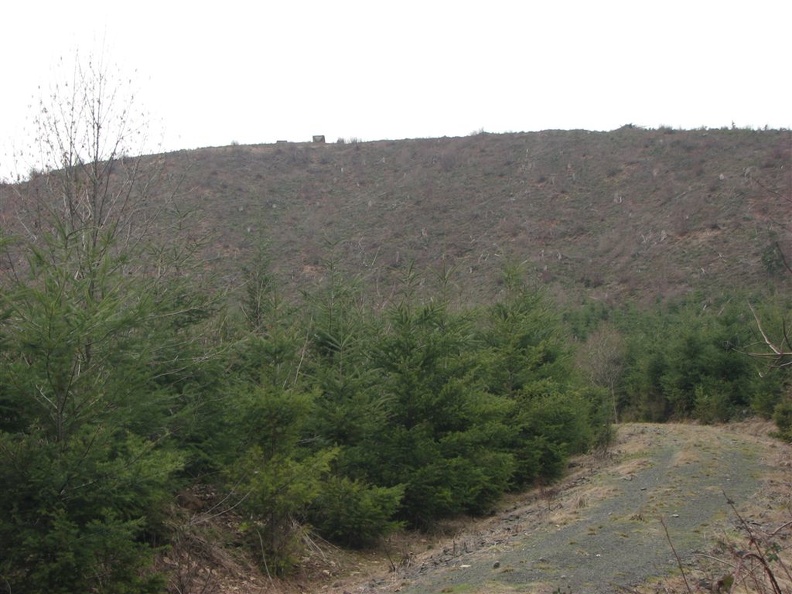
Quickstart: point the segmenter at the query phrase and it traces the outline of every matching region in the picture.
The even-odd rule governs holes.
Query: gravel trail
[[[697,552],[709,551],[717,534],[735,524],[730,502],[739,510],[755,505],[764,480],[779,469],[773,463],[783,446],[743,431],[692,425],[622,424],[615,446],[607,457],[589,457],[576,462],[568,477],[555,486],[516,498],[494,517],[481,520],[453,537],[433,544],[427,552],[405,555],[397,571],[343,589],[350,593],[400,592],[407,594],[452,593],[592,593],[632,592],[650,579],[679,571],[669,538],[684,565],[690,563]]]

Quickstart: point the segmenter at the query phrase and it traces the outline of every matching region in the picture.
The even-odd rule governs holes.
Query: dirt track
[[[417,594],[448,592],[489,593],[524,592],[538,593],[610,593],[646,591],[648,582],[680,571],[665,532],[666,527],[677,554],[692,576],[697,553],[709,552],[722,534],[734,530],[735,516],[726,498],[733,502],[740,514],[757,522],[779,522],[779,516],[768,510],[785,513],[787,522],[792,514],[788,492],[792,481],[789,447],[760,436],[744,425],[737,428],[633,424],[621,426],[612,452],[605,458],[590,457],[577,461],[568,477],[553,488],[521,496],[496,515],[471,525],[451,538],[429,544],[425,552],[400,556],[398,570],[371,577],[364,582],[338,582],[323,591],[357,593],[394,592]],[[700,571],[696,591],[708,586]]]

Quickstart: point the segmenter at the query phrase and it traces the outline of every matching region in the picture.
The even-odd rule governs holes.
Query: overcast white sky
[[[330,143],[341,137],[368,140],[465,135],[480,129],[493,132],[569,129],[611,130],[628,123],[649,127],[664,125],[681,128],[736,126],[792,128],[791,3],[787,0],[718,1],[700,0],[521,0],[391,0],[277,0],[204,2],[38,1],[30,0],[3,7],[0,47],[0,178],[9,172],[8,148],[23,145],[32,99],[57,75],[58,58],[104,51],[105,60],[135,78],[139,103],[151,114],[153,150],[308,139],[322,133]]]

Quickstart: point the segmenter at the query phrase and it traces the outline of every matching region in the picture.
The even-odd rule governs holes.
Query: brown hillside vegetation
[[[387,300],[409,264],[444,275],[465,299],[490,296],[497,290],[504,262],[521,263],[529,279],[558,293],[579,292],[602,301],[632,297],[645,300],[726,286],[755,288],[789,281],[779,270],[778,248],[790,250],[792,135],[789,131],[643,129],[627,126],[613,132],[555,131],[493,135],[484,133],[458,138],[320,144],[290,143],[201,149],[143,158],[147,176],[157,172],[155,189],[164,196],[174,190],[179,213],[192,211],[191,224],[181,230],[187,236],[204,240],[207,259],[231,282],[262,241],[267,242],[276,270],[290,287],[300,287],[323,278],[329,259],[362,280],[380,300]],[[2,219],[5,227],[15,226],[16,187],[5,185],[2,189]],[[45,184],[45,176],[34,176],[32,184]]]

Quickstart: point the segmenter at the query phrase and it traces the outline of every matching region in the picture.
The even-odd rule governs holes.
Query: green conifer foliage
[[[190,248],[164,245],[149,234],[149,220],[168,200],[154,201],[137,175],[136,160],[125,157],[129,112],[113,103],[106,73],[90,62],[78,70],[75,82],[54,95],[57,109],[41,111],[41,143],[52,152],[51,172],[19,186],[19,234],[3,246],[5,266],[0,281],[0,344],[0,397],[4,411],[0,418],[0,583],[11,592],[146,592],[161,588],[161,580],[146,569],[164,533],[161,518],[186,457],[178,450],[177,419],[185,408],[183,386],[208,357],[202,323],[213,313],[212,301],[191,283]]]

